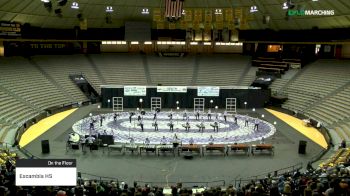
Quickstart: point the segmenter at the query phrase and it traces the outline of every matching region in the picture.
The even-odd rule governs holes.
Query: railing
[[[244,179],[240,178],[240,175],[238,175],[235,179],[230,182],[230,184],[233,184],[236,188],[238,183],[238,187],[241,187],[242,184],[245,184],[251,182],[252,180],[255,181],[263,179],[267,176],[271,175],[272,177],[276,177],[283,174],[297,171],[303,168],[303,164],[301,162],[294,165],[283,168],[276,170],[257,175],[251,176]]]
[[[138,184],[147,184],[151,186],[155,186],[155,185],[159,186],[168,187],[171,185],[175,185],[179,183],[183,184],[182,185],[182,187],[218,187],[218,186],[222,187],[226,185],[225,180],[219,180],[215,181],[196,181],[188,182],[184,181],[176,182],[170,182],[162,181],[164,182],[148,181],[134,181]]]

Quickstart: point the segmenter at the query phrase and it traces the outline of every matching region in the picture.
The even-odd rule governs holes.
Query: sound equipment
[[[110,145],[113,145],[114,144],[114,140],[113,135],[99,135],[99,140],[100,138],[102,142],[102,146],[104,144]]]
[[[42,140],[41,142],[42,152],[43,154],[50,153],[50,151],[49,140]]]
[[[301,154],[305,154],[306,153],[306,149],[307,141],[300,140],[299,143],[298,153]]]
[[[71,148],[75,150],[79,150],[79,144],[77,143],[72,143],[71,146]]]

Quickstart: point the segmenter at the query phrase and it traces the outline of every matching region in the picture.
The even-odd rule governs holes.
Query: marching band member
[[[214,139],[212,135],[210,135],[209,142],[210,145],[213,145],[214,143]]]
[[[142,133],[144,130],[144,126],[142,117],[141,119],[140,117],[139,124],[141,128]]]
[[[248,118],[249,117],[245,116],[245,127],[249,125]]]
[[[153,120],[156,120],[157,118],[157,109],[155,107]]]
[[[167,141],[164,135],[161,139],[160,143],[163,145],[166,145],[167,143]]]
[[[170,114],[168,116],[170,119],[171,121],[173,118],[173,112],[171,108]]]
[[[158,126],[157,119],[155,117],[153,124],[155,131],[158,131]]]
[[[194,140],[192,136],[189,141],[189,144],[192,145],[194,144]]]
[[[144,140],[146,141],[143,143],[147,146],[151,145],[150,144],[150,141],[148,137]]]
[[[208,109],[208,114],[207,112],[208,118],[208,120],[211,120],[211,109]]]
[[[187,112],[187,111],[186,108],[183,114],[183,120],[187,120],[188,117]]]
[[[173,120],[171,118],[169,123],[170,131],[173,131],[174,123],[173,125]]]
[[[195,117],[196,115],[196,120],[199,120],[200,114],[199,109],[198,111],[197,109],[196,113]]]
[[[218,131],[218,122],[216,120],[213,125],[214,131],[215,133],[215,129],[217,133]]]
[[[224,120],[226,123],[227,119],[227,111],[225,110],[223,114]]]
[[[199,129],[199,132],[203,132],[205,127],[204,125],[204,121],[203,117],[202,117]]]
[[[254,129],[252,130],[257,130],[258,132],[259,120],[257,117],[254,121]]]

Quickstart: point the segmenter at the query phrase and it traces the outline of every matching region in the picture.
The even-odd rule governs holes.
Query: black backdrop
[[[102,104],[102,108],[112,107],[112,103],[112,97],[123,97],[123,108],[132,108],[141,107],[139,101],[140,97],[143,99],[142,108],[150,108],[151,102],[151,97],[162,97],[162,108],[176,108],[176,101],[179,101],[179,108],[193,108],[194,102],[194,98],[205,98],[205,107],[208,108],[210,107],[210,101],[212,98],[213,102],[212,107],[218,106],[220,108],[226,108],[226,98],[237,98],[237,108],[244,108],[244,102],[247,101],[247,108],[259,108],[263,107],[269,101],[270,95],[270,90],[260,89],[220,89],[220,97],[197,97],[197,89],[187,89],[187,93],[157,93],[157,87],[148,87],[146,93],[147,91],[147,96],[124,96],[124,90],[121,86],[121,88],[101,88]],[[108,99],[111,100],[110,104],[108,104]]]

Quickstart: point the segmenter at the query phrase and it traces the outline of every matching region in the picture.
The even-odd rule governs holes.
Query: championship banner
[[[179,24],[179,28],[184,30],[187,29],[187,22],[184,20],[180,20]]]
[[[193,21],[197,21],[201,22],[203,20],[202,9],[195,9],[194,12],[194,17]]]
[[[158,23],[157,21],[157,29],[165,29],[165,23],[163,21],[159,21]]]
[[[176,29],[176,23],[169,23],[168,26],[168,28],[172,30],[175,29]]]
[[[223,15],[221,14],[216,14],[215,17],[216,22],[223,22]]]
[[[159,8],[154,8],[153,11],[153,21],[157,21],[158,22],[163,20],[161,12],[161,9]]]
[[[204,30],[207,31],[212,29],[212,23],[210,22],[205,22],[204,25]]]
[[[222,21],[221,22],[217,22],[215,23],[216,25],[216,29],[219,29],[220,30],[224,28],[224,25]]]
[[[193,29],[198,30],[200,29],[200,22],[198,21],[193,21]]]
[[[205,16],[204,21],[207,22],[211,23],[212,21],[212,13],[213,15],[212,10],[205,10]]]
[[[226,8],[225,10],[224,8],[225,20],[225,21],[232,22],[233,20],[233,9],[231,8]]]
[[[193,19],[192,14],[193,14],[192,10],[188,9],[185,9],[184,21],[188,22],[192,22]]]

